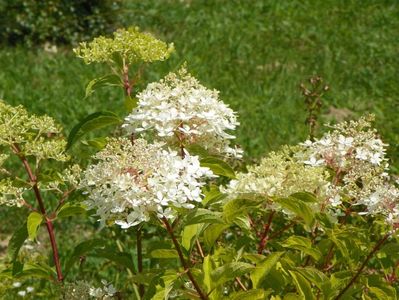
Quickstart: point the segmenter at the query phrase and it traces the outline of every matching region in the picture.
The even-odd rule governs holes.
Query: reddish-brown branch
[[[258,247],[258,254],[262,254],[263,250],[264,250],[267,243],[268,237],[273,217],[275,213],[275,211],[272,211],[269,216],[268,220],[266,224],[264,224],[264,228]]]
[[[53,253],[53,256],[57,274],[57,278],[59,282],[63,282],[63,278],[58,250],[54,232],[54,228],[51,219],[47,215],[43,200],[38,187],[37,182],[37,177],[33,172],[26,157],[22,154],[20,149],[19,149],[18,145],[14,144],[11,147],[14,153],[18,156],[22,163],[27,173],[35,195],[35,197],[38,203],[40,211],[44,218],[46,223],[46,227],[48,232]]]
[[[388,233],[379,241],[377,243],[373,248],[371,252],[368,255],[356,273],[345,287],[338,295],[335,299],[336,300],[340,299],[350,287],[354,284],[369,261],[380,248],[388,238],[391,235]]]
[[[184,257],[178,241],[177,240],[175,236],[172,228],[170,224],[166,218],[162,217],[161,219],[167,230],[172,240],[179,257],[181,263],[184,269],[184,271],[187,275],[192,283],[200,298],[204,300],[208,300],[208,296],[202,290],[192,274],[190,270],[189,266]]]
[[[290,223],[286,225],[282,228],[276,232],[271,235],[270,234],[269,240],[273,239],[279,236],[290,228],[296,224],[296,222],[295,221],[291,221]]]
[[[138,263],[138,273],[141,274],[142,274],[143,270],[143,265],[142,246],[142,229],[140,225],[137,229],[136,236],[137,257]],[[145,288],[143,284],[139,284],[139,291],[140,297],[143,297],[145,292]]]

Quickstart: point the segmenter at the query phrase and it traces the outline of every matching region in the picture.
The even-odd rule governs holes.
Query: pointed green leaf
[[[205,245],[209,251],[213,247],[217,239],[218,239],[222,232],[228,228],[229,228],[229,225],[223,224],[210,224],[204,231],[203,236]]]
[[[164,259],[177,258],[179,257],[177,251],[174,249],[156,249],[152,251],[151,250],[150,256],[153,258]]]
[[[107,142],[107,138],[103,137],[97,137],[99,138],[94,138],[90,140],[85,140],[81,141],[81,143],[87,146],[93,147],[94,148],[98,150],[101,150],[106,146]]]
[[[287,197],[289,198],[276,198],[273,200],[281,205],[283,209],[286,209],[293,213],[304,220],[305,224],[309,226],[310,227],[313,223],[315,216],[314,218],[314,213],[312,209],[306,203],[301,200],[297,199],[299,198]]]
[[[189,225],[201,223],[209,224],[218,223],[223,223],[222,216],[221,218],[221,213],[216,212],[206,209],[199,208],[192,211],[192,212],[187,215],[187,220],[185,224],[186,226]]]
[[[182,234],[182,245],[188,252],[191,250],[193,243],[197,237],[201,230],[203,226],[203,224],[192,224],[194,225],[189,225],[184,227]]]
[[[64,218],[72,216],[81,215],[85,215],[87,211],[86,210],[81,204],[75,204],[67,203],[61,207],[57,214],[57,218]]]
[[[10,240],[8,244],[8,250],[7,248],[8,257],[9,257],[11,261],[16,261],[15,260],[18,256],[19,251],[25,241],[28,237],[28,234],[27,223],[25,223],[16,231],[15,231]]]
[[[203,189],[202,191],[204,195],[204,200],[203,198],[202,203],[204,206],[209,205],[210,205],[221,200],[226,197],[226,195],[221,193],[218,186],[212,185],[208,188],[208,187]]]
[[[208,156],[200,160],[201,166],[210,168],[214,174],[223,176],[234,179],[235,177],[235,173],[233,169],[231,168],[229,164],[222,160],[212,156]]]
[[[315,295],[313,295],[312,289],[310,284],[308,280],[299,273],[294,271],[288,271],[291,275],[296,286],[297,290],[304,300],[312,300],[316,299]]]
[[[281,245],[286,248],[295,249],[300,251],[308,255],[312,256],[315,260],[319,260],[320,259],[322,255],[320,251],[312,245],[310,239],[304,237],[298,236],[291,236],[286,240],[281,244]]]
[[[68,149],[85,134],[91,131],[112,125],[118,125],[123,121],[115,114],[111,112],[104,111],[106,112],[98,112],[91,114],[79,122],[71,131],[68,137],[67,148]]]
[[[230,280],[234,280],[235,278],[247,273],[248,273],[254,269],[254,266],[250,264],[242,262],[231,262],[233,263],[228,263],[217,268],[212,272],[211,276],[215,287],[221,285]]]
[[[213,282],[211,276],[212,273],[214,269],[214,265],[212,261],[212,259],[210,255],[208,255],[204,257],[203,264],[203,271],[204,277],[203,282],[207,289],[207,293],[209,293],[213,288]]]
[[[262,300],[267,299],[267,298],[271,293],[271,291],[267,291],[260,289],[251,289],[253,290],[243,291],[237,292],[230,295],[229,296],[228,298],[232,300]]]
[[[123,86],[122,82],[120,77],[114,74],[109,74],[92,80],[87,84],[85,92],[85,98],[86,98],[93,94],[96,89],[107,86]]]
[[[285,252],[274,252],[267,256],[266,258],[256,265],[255,269],[252,271],[250,277],[254,288],[261,288],[260,284],[264,278],[268,275],[271,270],[276,264],[284,253]]]
[[[135,108],[136,108],[138,104],[138,100],[137,98],[133,98],[129,96],[125,97],[125,102],[124,102],[126,110],[129,112],[130,112]]]
[[[43,218],[41,214],[35,211],[30,213],[27,219],[27,225],[28,235],[30,240],[34,240],[36,237],[38,228],[42,222],[43,220]]]
[[[291,194],[289,197],[295,198],[300,200],[304,202],[310,203],[314,203],[318,202],[318,200],[315,196],[314,194],[306,192],[296,192],[298,193]]]
[[[295,270],[317,287],[317,288],[325,293],[324,289],[330,289],[330,283],[328,278],[325,274],[318,270],[312,267],[307,267],[305,268],[296,268]]]
[[[92,240],[87,240],[77,245],[74,249],[66,264],[65,271],[68,272],[75,262],[79,260],[80,257],[85,255],[90,251],[94,250],[96,248],[100,248],[104,246],[105,245],[105,241],[100,239],[90,239]]]
[[[240,199],[234,199],[227,202],[223,207],[223,217],[227,224],[228,223],[232,223],[236,217],[241,216],[247,214],[248,210],[257,206],[261,203],[259,200],[249,199],[244,199],[238,198]]]
[[[125,267],[130,270],[134,273],[136,272],[134,267],[132,255],[129,253],[116,251],[110,248],[107,248],[103,249],[95,249],[94,252],[90,252],[87,256],[94,257],[98,257],[107,259],[121,266]]]

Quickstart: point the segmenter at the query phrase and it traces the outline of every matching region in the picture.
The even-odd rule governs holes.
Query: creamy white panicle
[[[91,208],[95,208],[102,223],[110,224],[115,223],[124,228],[128,228],[149,220],[150,214],[155,213],[160,217],[172,218],[174,214],[173,207],[193,208],[195,202],[201,202],[201,188],[205,183],[201,179],[214,177],[213,173],[207,168],[201,167],[198,158],[185,153],[184,158],[180,157],[177,152],[163,149],[161,143],[148,144],[145,140],[141,139],[134,140],[134,144],[127,138],[109,139],[107,146],[94,157],[99,162],[89,166],[84,173],[80,186],[88,192],[88,199],[85,203]]]
[[[329,209],[331,213],[339,215],[343,213],[343,201],[358,207],[355,209],[364,215],[381,215],[385,217],[387,222],[395,226],[399,225],[399,183],[393,182],[387,172],[388,166],[387,158],[385,157],[387,145],[382,142],[377,133],[371,126],[372,116],[362,118],[357,121],[344,122],[334,126],[332,131],[325,134],[321,139],[309,140],[295,147],[283,148],[279,153],[271,153],[256,166],[250,166],[247,173],[239,173],[236,180],[232,180],[225,191],[235,198],[241,194],[253,194],[269,198],[274,196],[286,197],[293,193],[303,191],[314,193],[320,200],[319,210]],[[279,209],[278,205],[273,205],[272,209]]]
[[[186,146],[193,144],[201,145],[207,150],[230,156],[242,157],[242,150],[230,145],[231,140],[236,137],[231,133],[239,124],[235,112],[219,99],[218,91],[208,89],[202,85],[183,68],[178,72],[167,75],[163,80],[149,84],[145,90],[138,94],[138,106],[131,114],[126,117],[124,126],[128,131],[136,133],[149,132],[155,134],[156,139],[165,141],[172,145]]]
[[[367,116],[356,121],[344,122],[332,127],[334,130],[325,134],[322,138],[314,141],[307,141],[301,144],[305,150],[297,156],[302,156],[304,164],[315,167],[323,166],[333,171],[334,175],[328,191],[330,205],[337,208],[344,198],[353,205],[364,205],[366,210],[360,214],[368,214],[372,215],[381,214],[385,215],[389,223],[398,223],[399,219],[399,190],[391,181],[387,171],[389,165],[386,156],[386,149],[388,145],[384,144],[371,124],[374,116]]]

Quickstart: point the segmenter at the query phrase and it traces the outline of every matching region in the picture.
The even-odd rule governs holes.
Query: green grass
[[[201,80],[206,86],[220,90],[221,98],[239,113],[241,125],[237,131],[238,141],[246,151],[248,157],[257,157],[284,144],[294,144],[307,138],[306,116],[299,85],[313,75],[321,75],[331,88],[324,98],[321,124],[329,119],[331,107],[349,110],[354,118],[370,112],[376,114],[377,120],[376,125],[386,142],[391,143],[390,154],[395,166],[399,167],[399,42],[398,34],[399,22],[399,6],[396,0],[358,0],[254,1],[242,0],[187,1],[130,0],[123,17],[125,24],[134,24],[168,42],[175,42],[176,53],[167,62],[150,65],[136,91],[150,81],[157,80],[186,61],[191,72]],[[74,56],[70,49],[60,48],[57,54],[47,53],[43,49],[11,48],[2,47],[0,51],[0,97],[13,104],[24,104],[31,112],[51,115],[64,125],[67,134],[78,121],[90,113],[101,110],[113,110],[123,114],[122,93],[111,89],[100,90],[84,101],[84,87],[91,79],[106,74],[106,68],[98,65],[86,65]],[[7,222],[0,227],[0,241],[22,224],[24,216],[14,209],[1,208],[0,218],[6,217]],[[61,239],[63,249],[69,249],[78,241],[73,232]],[[67,232],[65,226],[72,224],[60,223],[60,232]],[[4,246],[0,244],[0,254],[5,252]]]
[[[169,61],[148,67],[141,87],[148,81],[156,80],[186,61],[190,70],[207,86],[220,90],[222,99],[238,111],[241,123],[238,133],[238,141],[250,156],[259,156],[286,143],[295,143],[306,138],[307,134],[303,101],[298,85],[314,74],[322,76],[331,89],[324,99],[322,123],[326,120],[330,107],[350,109],[354,118],[370,111],[377,115],[377,126],[386,141],[391,144],[391,154],[397,162],[399,157],[399,120],[396,116],[399,104],[399,40],[397,36],[399,25],[399,7],[396,1],[339,1],[335,0],[317,1],[215,1],[154,1],[130,1],[123,17],[126,24],[135,24],[169,42],[175,42],[176,52]],[[84,86],[89,80],[104,73],[102,66],[86,66],[68,50],[63,49],[55,54],[47,53],[40,49],[4,48],[0,50],[0,97],[14,104],[21,103],[36,113],[47,113],[60,121],[68,132],[77,121],[89,113],[99,110],[121,110],[121,94],[111,90],[104,90],[87,100],[83,100]]]

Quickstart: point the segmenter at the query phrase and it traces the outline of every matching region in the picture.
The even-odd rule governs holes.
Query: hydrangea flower
[[[173,44],[167,44],[157,39],[150,34],[140,32],[138,27],[131,27],[127,29],[118,29],[114,34],[114,39],[101,36],[88,43],[84,42],[80,43],[79,47],[74,49],[75,54],[87,63],[98,62],[109,62],[114,60],[115,54],[119,54],[124,61],[128,64],[144,61],[143,62],[161,61],[168,58],[173,50]]]
[[[270,199],[274,197],[287,197],[296,192],[308,192],[323,196],[326,194],[329,184],[328,180],[329,174],[323,167],[311,167],[298,160],[292,153],[295,147],[286,147],[278,152],[272,152],[266,157],[262,159],[258,165],[248,167],[248,172],[244,173],[238,173],[236,176],[223,191],[228,194],[232,198],[238,198],[242,196],[253,194]],[[279,205],[271,202],[271,208],[280,210]]]
[[[187,154],[182,159],[177,152],[163,149],[161,143],[148,144],[144,139],[136,139],[133,144],[129,139],[120,138],[118,139],[111,139],[105,148],[93,157],[99,161],[95,164],[90,165],[84,173],[80,186],[88,191],[88,199],[86,203],[89,207],[96,209],[102,223],[115,223],[126,229],[148,220],[151,213],[155,213],[160,217],[172,218],[174,214],[173,207],[193,208],[195,202],[201,202],[201,187],[205,184],[201,179],[214,177],[213,173],[207,168],[201,167],[198,157]]]
[[[124,126],[128,131],[136,133],[149,132],[155,134],[155,139],[160,140],[183,147],[193,144],[198,144],[210,151],[237,157],[241,156],[242,150],[230,146],[230,141],[236,137],[232,133],[239,124],[235,112],[220,100],[218,91],[208,89],[202,85],[183,68],[177,73],[170,73],[163,80],[149,84],[146,89],[137,95],[138,101],[138,106],[131,114],[126,117]]]
[[[17,144],[21,149],[25,156],[35,156],[37,160],[46,159],[52,159],[60,161],[67,161],[69,158],[65,153],[66,142],[62,135],[61,127],[51,118],[47,116],[37,116],[33,114],[29,114],[23,106],[18,106],[14,107],[5,103],[3,100],[0,100],[0,146],[11,146]],[[0,159],[0,165],[6,157],[3,156]]]

